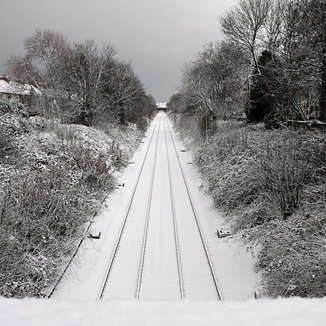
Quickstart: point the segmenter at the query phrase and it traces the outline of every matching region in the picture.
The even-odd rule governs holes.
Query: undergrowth
[[[55,121],[50,121],[39,117],[27,118],[20,114],[5,111],[0,116],[0,251],[0,295],[7,297],[43,297],[49,287],[58,277],[60,269],[70,258],[78,242],[85,234],[86,226],[106,195],[115,187],[114,173],[126,164],[127,157],[117,141],[98,130],[82,126],[63,125]]]
[[[218,122],[216,133],[211,137],[204,139],[198,137],[198,132],[193,132],[196,162],[206,181],[208,188],[214,199],[216,205],[225,212],[233,225],[233,231],[243,235],[243,240],[260,244],[261,251],[258,258],[257,269],[262,271],[263,279],[264,295],[270,297],[284,296],[319,297],[326,295],[326,170],[326,134],[317,130],[307,130],[295,131],[287,129],[277,130],[267,130],[261,125],[247,125],[237,122]],[[182,118],[184,120],[192,120],[178,126],[182,133],[188,137],[191,132],[186,126],[194,123],[195,117]]]

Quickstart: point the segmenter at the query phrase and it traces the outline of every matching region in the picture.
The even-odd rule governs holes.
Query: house
[[[0,99],[5,100],[9,100],[16,99],[23,103],[23,104],[28,105],[29,97],[32,95],[41,95],[41,91],[37,88],[31,85],[23,83],[24,82],[19,81],[13,82],[15,81],[11,81],[8,75],[0,75]]]

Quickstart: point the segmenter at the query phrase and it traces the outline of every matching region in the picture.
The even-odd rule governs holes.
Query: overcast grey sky
[[[193,59],[206,43],[222,39],[217,18],[239,1],[235,0],[91,0],[0,0],[1,15],[0,24],[0,73],[6,73],[4,63],[10,54],[24,54],[23,41],[26,37],[33,35],[36,29],[57,31],[62,33],[70,41],[79,41],[94,40],[100,48],[104,43],[112,45],[118,50],[116,57],[121,60],[131,60],[135,71],[139,76],[148,93],[154,96],[157,101],[168,101],[171,95],[177,92],[180,76],[180,67],[186,62]]]

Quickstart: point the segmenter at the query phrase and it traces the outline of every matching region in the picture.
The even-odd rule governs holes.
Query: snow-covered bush
[[[259,243],[261,248],[257,268],[263,271],[263,283],[266,296],[286,296],[319,297],[326,295],[326,218],[326,134],[320,131],[266,130],[263,124],[243,126],[236,122],[218,122],[216,135],[203,141],[188,129],[189,125],[180,123],[178,127],[184,137],[190,135],[196,140],[192,142],[195,154],[195,159],[217,206],[224,210],[233,225],[234,232],[242,233],[244,241],[250,241],[255,244]]]
[[[10,113],[18,114],[22,115],[27,116],[27,110],[24,104],[23,104],[17,99],[6,100],[4,99],[0,99],[0,115],[2,115],[9,112]]]
[[[1,234],[6,236],[1,239],[2,244],[5,248],[3,258],[4,262],[1,266],[6,266],[6,271],[1,270],[0,289],[0,295],[21,297],[26,296],[41,296],[45,288],[55,276],[57,266],[73,247],[74,242],[83,232],[82,226],[91,210],[85,198],[86,193],[82,186],[77,187],[72,184],[69,172],[63,166],[50,164],[45,171],[29,171],[12,174],[4,190],[4,196],[0,226]],[[9,246],[14,257],[6,256]]]
[[[258,268],[262,270],[265,290],[265,294],[270,297],[284,296],[317,297],[321,297],[326,296],[326,252],[325,247],[326,231],[324,218],[306,215],[297,214],[287,221],[275,220],[271,221],[264,226],[262,242],[263,242],[262,250],[259,255],[259,261]],[[325,215],[325,208],[323,212]]]
[[[2,157],[6,155],[6,150],[8,146],[9,142],[9,140],[6,134],[5,134],[2,126],[0,126],[0,157]]]
[[[8,112],[0,117],[0,127],[5,140],[10,137],[10,151],[6,157],[0,155],[0,295],[10,297],[43,296],[47,288],[59,276],[59,271],[71,257],[78,242],[85,234],[85,223],[89,221],[105,196],[112,190],[115,184],[114,173],[126,164],[131,152],[135,150],[140,141],[141,133],[127,129],[121,132],[117,126],[112,125],[110,130],[114,137],[94,128],[75,125],[63,125],[57,121],[51,121],[38,117],[27,118],[21,115]]]
[[[300,205],[302,193],[304,186],[316,181],[316,176],[315,171],[319,168],[317,163],[322,153],[319,146],[321,144],[316,144],[314,140],[314,135],[301,134],[296,132],[287,131],[280,132],[272,132],[265,135],[264,140],[261,141],[255,171],[258,176],[261,195],[267,198],[264,200],[273,204],[274,210],[275,208],[284,219],[291,216]]]
[[[264,117],[264,122],[266,130],[267,129],[278,129],[283,128],[285,124],[288,119],[287,113],[274,109],[269,114]]]

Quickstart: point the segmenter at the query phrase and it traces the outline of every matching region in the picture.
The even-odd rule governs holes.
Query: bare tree
[[[247,78],[250,67],[250,62],[239,46],[233,43],[222,42],[220,43],[211,43],[205,46],[204,50],[198,54],[196,60],[185,65],[183,69],[183,76],[181,82],[181,93],[185,103],[185,107],[195,113],[202,116],[209,115],[223,119],[229,117],[233,114],[235,107],[240,107],[244,103],[243,96],[247,86]]]
[[[225,13],[226,14],[219,18],[222,31],[231,41],[235,42],[244,47],[251,55],[253,64],[254,74],[260,74],[260,69],[258,63],[258,55],[261,50],[265,40],[265,28],[266,22],[273,7],[274,1],[272,0],[240,0],[237,6]]]
[[[69,94],[76,98],[72,102],[76,111],[75,114],[78,117],[77,122],[87,125],[92,124],[93,115],[101,106],[100,96],[102,83],[102,79],[105,73],[109,74],[113,68],[113,58],[115,51],[113,47],[109,45],[105,45],[101,51],[99,51],[94,41],[87,41],[84,43],[75,43],[73,47],[68,61],[66,66],[65,81],[65,87]]]
[[[8,59],[7,64],[9,71],[19,78],[40,88],[48,87],[54,89],[60,87],[61,79],[63,72],[64,66],[70,51],[69,44],[66,38],[60,33],[47,30],[43,31],[38,30],[32,35],[24,40],[24,48],[26,52],[23,56],[12,56]]]
[[[325,2],[321,0],[301,0],[299,1],[287,1],[283,7],[282,13],[283,17],[279,37],[279,45],[272,50],[270,62],[264,66],[264,78],[263,82],[267,87],[274,98],[276,105],[282,110],[288,108],[295,117],[305,120],[309,120],[309,114],[319,106],[322,110],[325,94],[325,68],[325,52],[326,47],[325,34]]]
[[[200,57],[205,59],[205,63],[211,76],[210,78],[212,86],[215,83],[215,105],[216,115],[221,118],[227,118],[234,114],[236,110],[244,106],[245,100],[248,90],[248,84],[247,79],[250,72],[250,59],[242,49],[237,44],[230,42],[220,42],[213,44],[206,46]]]
[[[134,72],[132,67],[131,62],[122,62],[115,60],[112,71],[106,71],[103,77],[102,84],[103,97],[107,100],[114,112],[119,122],[123,125],[126,121],[126,111],[132,110],[133,102],[145,95],[144,91],[143,86],[140,81],[138,76]]]
[[[91,125],[94,114],[101,114],[112,111],[121,124],[128,120],[136,121],[146,111],[151,111],[153,107],[153,99],[146,94],[138,76],[134,72],[130,62],[121,62],[113,58],[116,52],[112,46],[104,45],[100,51],[93,40],[82,43],[75,43],[71,46],[61,33],[46,31],[36,31],[36,33],[25,40],[24,45],[26,52],[23,56],[13,56],[9,58],[8,63],[9,70],[17,77],[42,89],[46,103],[43,107],[54,107],[63,121]]]
[[[314,90],[313,99],[311,107],[315,107],[319,105],[321,119],[326,121],[326,2],[323,0],[302,0],[297,2],[296,7],[297,14],[300,18],[296,25],[296,32],[298,36],[293,51],[295,55],[294,59],[297,63],[300,72],[300,76],[303,80],[305,89],[308,87]]]
[[[179,113],[184,111],[184,107],[183,106],[184,102],[183,101],[183,97],[181,92],[179,92],[177,93],[172,95],[167,104],[167,110],[172,111],[175,113]]]
[[[41,86],[46,84],[46,81],[40,71],[39,71],[38,67],[34,66],[33,62],[30,57],[25,56],[21,55],[11,55],[7,60],[6,64],[8,72],[12,75],[18,78],[23,80],[27,83],[31,84],[41,89]]]
[[[284,28],[284,13],[286,10],[287,4],[287,0],[274,0],[270,9],[268,15],[265,20],[263,27],[264,31],[264,49],[274,54],[278,52],[280,47],[282,46],[282,32]]]

